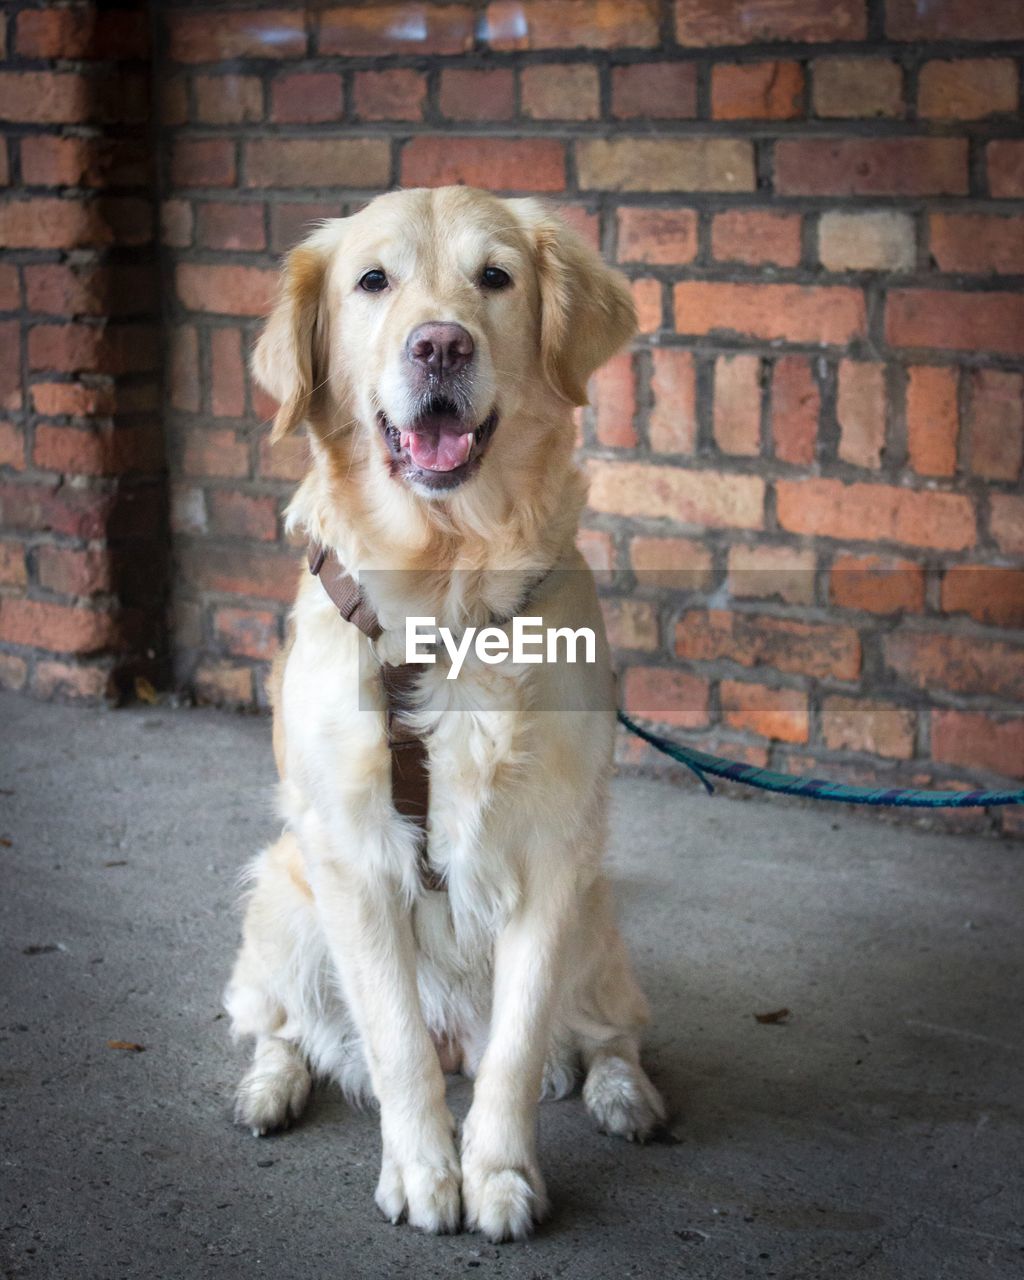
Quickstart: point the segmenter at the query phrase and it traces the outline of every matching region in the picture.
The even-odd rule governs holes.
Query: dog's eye
[[[512,282],[509,274],[500,268],[488,266],[482,271],[480,282],[483,287],[492,290],[501,290],[510,286]]]
[[[363,290],[369,292],[378,292],[388,288],[388,277],[382,269],[371,269],[362,276],[359,281],[359,287]]]

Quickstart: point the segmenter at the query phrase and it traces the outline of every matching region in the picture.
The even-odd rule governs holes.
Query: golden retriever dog
[[[307,426],[313,463],[288,510],[289,526],[332,555],[357,582],[382,629],[375,640],[341,616],[320,579],[305,571],[273,682],[274,738],[285,832],[251,867],[242,945],[225,997],[235,1035],[255,1038],[254,1061],[238,1087],[236,1119],[261,1135],[300,1115],[314,1077],[336,1081],[348,1097],[374,1097],[379,1107],[383,1154],[375,1201],[386,1216],[434,1233],[473,1228],[495,1241],[526,1236],[548,1205],[535,1147],[541,1094],[565,1095],[582,1067],[584,1103],[602,1131],[642,1140],[665,1117],[662,1101],[639,1063],[638,1033],[648,1014],[615,923],[602,858],[614,731],[612,679],[594,583],[574,543],[586,486],[574,461],[573,407],[585,403],[587,380],[636,330],[628,285],[544,205],[455,187],[388,193],[351,217],[327,221],[287,257],[280,297],[253,355],[257,379],[280,403],[272,438]],[[405,661],[405,619],[427,616],[456,632],[508,623],[524,611],[549,627],[591,627],[598,638],[594,662],[495,664],[470,653],[452,681],[442,652],[422,670],[405,718],[426,743],[429,763],[429,879],[424,876],[420,827],[394,805],[381,666]],[[445,1097],[445,1073],[458,1070],[475,1081],[460,1143]]]

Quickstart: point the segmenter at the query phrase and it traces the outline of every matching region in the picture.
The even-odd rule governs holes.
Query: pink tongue
[[[473,432],[461,434],[442,429],[436,430],[402,432],[401,445],[408,448],[413,460],[419,467],[433,471],[446,472],[461,466],[468,460],[473,442]]]

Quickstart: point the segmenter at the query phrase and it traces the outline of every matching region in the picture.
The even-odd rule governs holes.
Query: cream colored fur
[[[261,1134],[299,1117],[314,1075],[334,1079],[349,1096],[376,1097],[384,1147],[376,1201],[385,1214],[429,1231],[480,1230],[493,1240],[525,1236],[547,1207],[536,1151],[536,1109],[541,1092],[568,1093],[582,1065],[584,1100],[601,1129],[641,1139],[664,1117],[662,1102],[640,1066],[637,1036],[648,1014],[617,929],[601,864],[614,723],[611,683],[597,595],[573,543],[585,488],[573,461],[572,405],[582,400],[588,375],[632,336],[635,317],[626,284],[542,206],[450,187],[383,196],[354,217],[328,222],[289,257],[280,301],[254,354],[258,379],[281,401],[276,436],[307,424],[314,463],[288,511],[290,527],[333,548],[351,572],[394,571],[364,579],[386,632],[375,645],[339,616],[318,580],[302,575],[287,647],[275,672],[275,741],[285,833],[252,865],[243,942],[225,998],[235,1034],[255,1038],[255,1058],[238,1091],[237,1120]],[[602,638],[596,665],[487,667],[471,657],[455,683],[438,664],[424,677],[418,723],[428,739],[431,780],[430,858],[447,879],[447,893],[426,892],[418,876],[415,830],[393,810],[378,672],[380,661],[401,659],[405,615],[432,615],[457,630],[507,614],[533,581],[553,567],[528,606],[548,626],[592,626]],[[397,421],[408,410],[402,363],[406,335],[418,324],[438,319],[462,324],[475,337],[474,405],[481,421],[496,403],[502,417],[477,474],[447,496],[424,495],[393,474],[375,418],[380,409]],[[475,1077],[474,1098],[459,1141],[445,1101],[444,1069]],[[495,294],[478,286],[485,264],[508,270],[514,287]],[[380,267],[392,283],[386,294],[367,294],[356,286],[364,271]]]

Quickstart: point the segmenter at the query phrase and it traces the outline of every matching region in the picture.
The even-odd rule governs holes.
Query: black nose
[[[454,323],[431,322],[419,326],[410,334],[407,343],[407,351],[409,359],[435,375],[455,373],[466,366],[472,358],[475,350],[473,338],[462,326]]]

